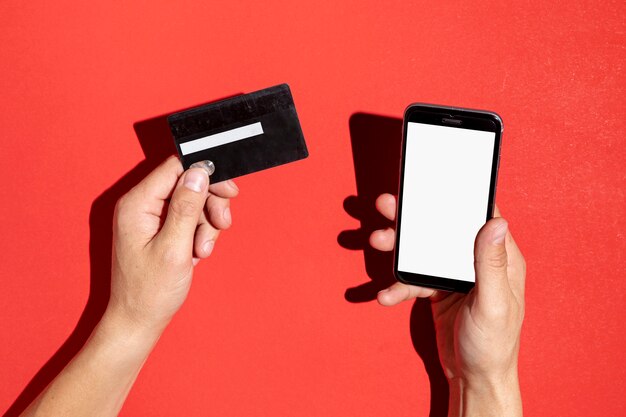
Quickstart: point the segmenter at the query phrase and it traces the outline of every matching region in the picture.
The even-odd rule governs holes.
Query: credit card
[[[215,164],[215,171],[211,176],[211,183],[218,182],[306,158],[308,152],[289,86],[285,84],[276,86],[251,93],[233,97],[173,114],[167,118],[181,160],[185,169],[195,162],[209,160]]]

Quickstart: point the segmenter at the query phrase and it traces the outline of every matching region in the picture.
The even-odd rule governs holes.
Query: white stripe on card
[[[258,122],[248,125],[211,135],[180,144],[180,147],[182,155],[186,155],[241,140],[260,135],[264,133],[261,122]]]

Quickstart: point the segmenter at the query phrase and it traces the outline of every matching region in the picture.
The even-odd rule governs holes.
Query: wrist
[[[135,335],[144,335],[149,336],[153,334],[160,336],[171,320],[174,314],[166,314],[163,308],[152,308],[151,305],[159,305],[153,300],[139,299],[135,297],[116,296],[112,294],[103,317],[103,321],[106,320],[110,327],[123,332],[129,332]]]
[[[455,378],[449,381],[450,390],[449,417],[470,417],[477,416],[486,417],[490,416],[507,417],[522,417],[522,405],[517,370],[501,375],[464,378]]]
[[[92,337],[100,344],[104,344],[119,352],[125,352],[130,360],[148,355],[158,340],[166,325],[149,324],[137,321],[132,319],[121,311],[109,306],[95,330]]]
[[[117,314],[108,308],[80,352],[70,361],[50,385],[44,390],[23,414],[27,415],[95,415],[102,416],[117,415],[136,378],[158,339],[161,333],[142,326],[137,326]]]

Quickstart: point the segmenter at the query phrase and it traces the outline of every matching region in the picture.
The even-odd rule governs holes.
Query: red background
[[[285,82],[290,83],[310,152],[309,159],[239,179],[241,195],[233,204],[234,227],[220,238],[213,256],[199,267],[189,299],[152,353],[121,415],[322,416],[443,416],[446,394],[433,352],[432,329],[425,304],[383,308],[368,299],[388,281],[386,258],[359,249],[375,221],[367,207],[379,190],[393,191],[398,121],[377,114],[399,119],[406,105],[416,101],[489,109],[501,114],[505,124],[497,200],[528,261],[527,306],[520,365],[526,415],[613,416],[625,414],[624,366],[625,190],[624,108],[625,12],[624,2],[548,2],[300,1],[52,2],[0,2],[0,124],[3,137],[0,170],[3,179],[0,305],[0,409],[15,415],[81,345],[106,301],[111,209],[115,200],[145,173],[168,148],[158,116],[212,100]]]

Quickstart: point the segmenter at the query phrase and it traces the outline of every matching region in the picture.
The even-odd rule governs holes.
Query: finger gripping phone
[[[459,292],[469,292],[475,283],[474,260],[474,242],[478,231],[493,215],[500,150],[500,144],[503,128],[502,120],[496,113],[477,110],[421,104],[412,104],[406,109],[404,117],[401,167],[398,196],[394,270],[397,280],[408,284]]]

